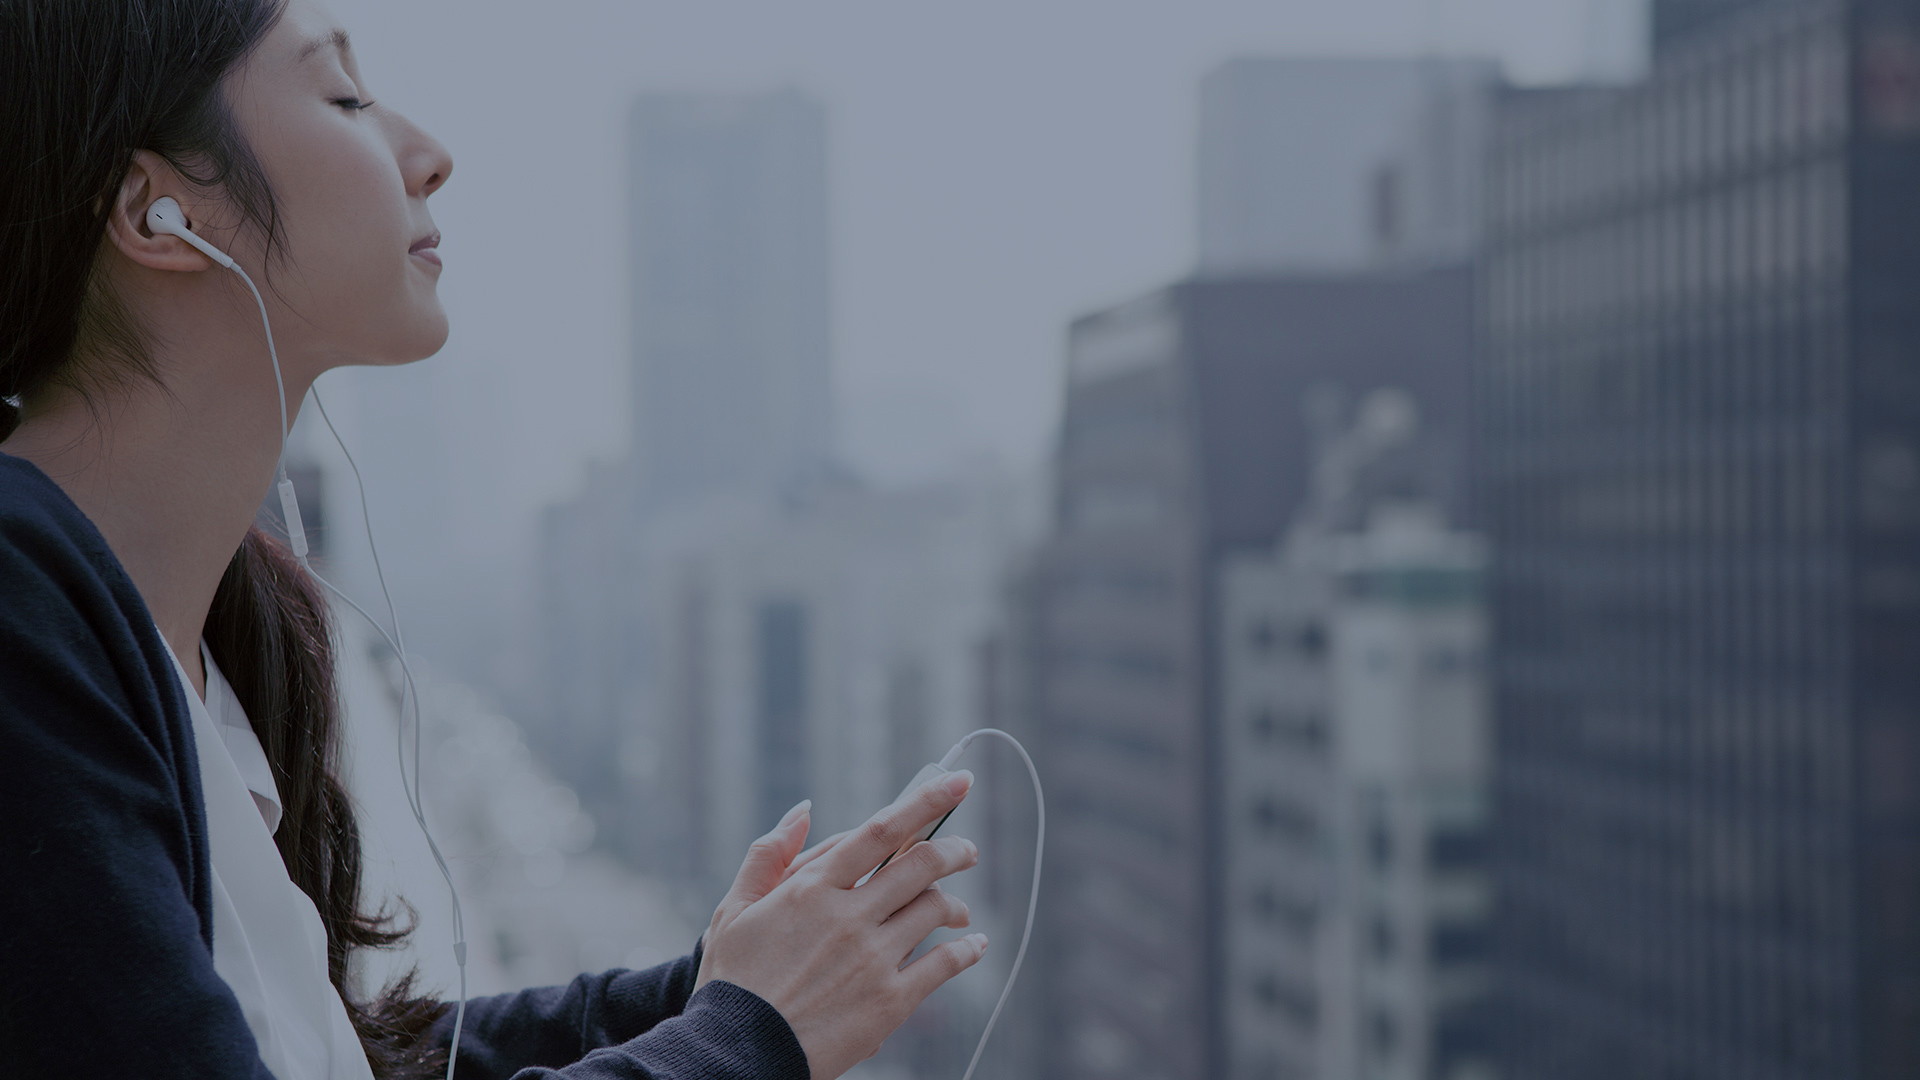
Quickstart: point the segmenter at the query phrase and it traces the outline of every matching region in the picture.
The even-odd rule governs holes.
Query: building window
[[[1437,829],[1428,836],[1428,865],[1431,870],[1444,872],[1479,868],[1486,863],[1486,832],[1478,829]]]
[[[1249,647],[1257,655],[1264,656],[1272,652],[1278,641],[1279,633],[1270,619],[1258,619],[1250,626],[1247,636]]]
[[[1303,710],[1280,710],[1269,705],[1256,708],[1250,716],[1249,729],[1255,741],[1267,745],[1280,744],[1296,752],[1313,754],[1325,751],[1327,743],[1327,728],[1324,718],[1317,711]]]
[[[1276,927],[1297,942],[1304,943],[1310,939],[1318,926],[1319,908],[1313,901],[1290,896],[1276,890],[1271,885],[1261,885],[1252,892],[1249,905],[1254,915],[1261,921]]]
[[[1391,921],[1383,914],[1376,913],[1369,923],[1368,941],[1374,959],[1384,962],[1391,961],[1398,953],[1398,935]]]
[[[1371,823],[1368,833],[1368,848],[1374,867],[1383,872],[1391,866],[1394,855],[1394,845],[1392,833],[1386,820],[1382,817],[1375,817]]]
[[[1367,1027],[1369,1045],[1375,1057],[1384,1059],[1393,1056],[1399,1041],[1399,1026],[1395,1017],[1385,1010],[1376,1008],[1369,1016]]]
[[[1255,800],[1251,809],[1251,818],[1257,830],[1264,836],[1284,841],[1299,846],[1312,845],[1319,837],[1319,821],[1309,809],[1267,795]]]
[[[1254,999],[1270,1010],[1286,1018],[1298,1029],[1310,1033],[1318,1022],[1318,1002],[1310,990],[1291,985],[1272,973],[1262,973],[1252,980],[1250,990]]]
[[[1488,932],[1486,926],[1470,925],[1444,925],[1433,927],[1429,942],[1429,957],[1435,965],[1445,966],[1480,962],[1488,957]]]

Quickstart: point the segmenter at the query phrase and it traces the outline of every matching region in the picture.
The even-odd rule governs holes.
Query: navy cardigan
[[[23,459],[0,453],[0,1077],[129,1076],[207,1080],[268,1077],[237,1001],[213,967],[208,839],[185,690],[141,597],[98,531],[55,483]],[[556,987],[469,1001],[456,1073],[461,1080],[747,1080],[807,1080],[807,1058],[784,1018],[763,999],[733,984],[714,981],[691,994],[697,970],[697,953],[646,971],[617,970]],[[452,1010],[433,1030],[443,1044],[451,1035]]]

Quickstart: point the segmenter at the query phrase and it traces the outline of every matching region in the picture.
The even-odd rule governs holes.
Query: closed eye
[[[354,111],[363,110],[375,104],[372,100],[363,101],[359,99],[350,97],[332,99],[330,103]]]

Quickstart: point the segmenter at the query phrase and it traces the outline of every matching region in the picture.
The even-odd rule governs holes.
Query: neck
[[[166,356],[155,357],[156,379],[133,377],[109,388],[86,392],[50,391],[27,402],[23,421],[0,449],[33,462],[62,488],[98,528],[140,592],[159,629],[203,697],[205,684],[198,646],[218,584],[271,487],[282,445],[273,373],[257,321],[250,336],[234,328],[225,339],[202,332],[191,343],[195,364],[169,363]],[[311,382],[286,372],[290,420]],[[153,339],[188,344],[190,339],[155,334]]]

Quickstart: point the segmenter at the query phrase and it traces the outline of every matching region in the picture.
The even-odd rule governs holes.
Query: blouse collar
[[[201,654],[206,674],[206,707],[238,772],[249,790],[270,834],[276,832],[282,816],[282,805],[272,770],[259,739],[231,687],[220,671],[203,640]]]

